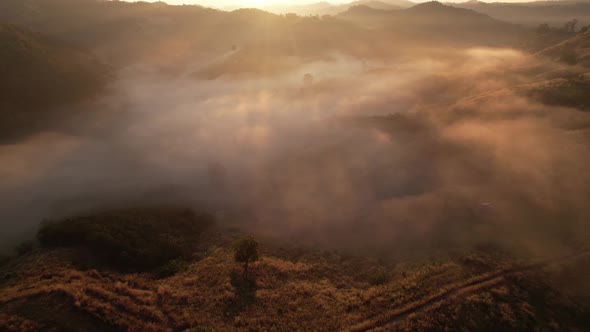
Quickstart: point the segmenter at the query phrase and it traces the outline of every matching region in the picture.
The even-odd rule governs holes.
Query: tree
[[[258,252],[258,248],[259,244],[254,238],[250,237],[246,237],[237,241],[234,245],[234,258],[236,262],[244,264],[244,276],[247,276],[249,263],[257,261],[259,259]]]

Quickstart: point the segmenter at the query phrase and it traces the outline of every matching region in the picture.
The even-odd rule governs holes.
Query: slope
[[[468,1],[460,3],[449,3],[449,5],[459,8],[471,9],[498,19],[517,24],[522,24],[534,27],[544,23],[554,26],[561,27],[567,22],[575,18],[579,20],[580,27],[590,24],[590,3],[579,1],[543,1],[519,3],[510,3],[504,2],[492,3],[488,3],[480,1]]]
[[[49,109],[90,96],[98,90],[106,82],[108,70],[93,57],[58,40],[15,25],[0,25],[0,103],[2,111],[0,113],[0,129],[5,135],[7,131],[20,128],[22,124],[27,123],[28,129],[45,120]]]
[[[448,6],[435,1],[415,5],[407,9],[394,11],[381,10],[362,6],[356,6],[341,14],[337,17],[375,28],[381,27],[391,36],[407,41],[435,44],[438,43],[450,45],[457,44],[469,45],[506,46],[514,45],[525,33],[524,29],[515,25],[494,19],[486,15],[470,10]]]

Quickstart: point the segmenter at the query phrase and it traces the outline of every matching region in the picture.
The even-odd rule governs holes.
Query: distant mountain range
[[[293,57],[309,59],[329,56],[335,52],[363,58],[376,57],[387,58],[412,45],[429,47],[441,45],[509,47],[534,31],[467,7],[498,8],[520,10],[534,8],[536,13],[558,6],[564,13],[588,4],[564,2],[554,5],[546,3],[520,4],[502,4],[464,3],[451,6],[436,2],[416,4],[403,0],[380,1],[362,0],[337,7],[342,13],[327,17],[309,17],[277,15],[256,9],[244,9],[228,12],[195,6],[173,6],[162,3],[136,3],[88,0],[2,0],[0,7],[0,50],[2,124],[6,126],[29,118],[30,112],[80,99],[96,91],[110,71],[102,62],[117,68],[132,64],[150,64],[182,67],[188,64],[199,63],[197,74],[209,78],[246,72],[268,73],[285,68]],[[317,3],[316,8],[336,8],[328,3]],[[585,63],[585,51],[579,49],[579,62]]]
[[[590,1],[586,0],[567,1],[542,1],[515,3],[508,3],[498,2],[490,3],[472,0],[460,3],[448,3],[448,5],[460,8],[471,9],[498,19],[513,23],[531,26],[537,26],[544,23],[554,26],[562,26],[568,21],[576,18],[579,22],[579,26],[590,25]]]
[[[230,12],[195,6],[175,6],[159,3],[89,0],[1,0],[0,5],[0,95],[2,128],[19,127],[19,123],[42,120],[42,111],[66,103],[84,98],[99,90],[111,69],[140,64],[168,70],[184,70],[191,66],[191,73],[210,79],[225,75],[273,73],[292,66],[292,60],[324,59],[338,53],[361,58],[390,58],[410,46],[458,45],[463,46],[512,46],[527,32],[522,28],[469,9],[452,7],[436,2],[417,4],[404,0],[368,1],[364,0],[338,7],[343,13],[326,17],[305,17],[290,15],[278,15],[255,9],[242,9]]]
[[[420,44],[426,39],[444,42],[492,46],[496,45],[511,46],[523,31],[514,25],[496,20],[488,16],[468,9],[456,8],[436,2],[415,5],[407,0],[370,1],[362,0],[340,8],[346,11],[330,18],[301,17],[291,18],[253,9],[244,9],[228,12],[195,6],[173,6],[162,3],[139,2],[135,3],[89,0],[5,0],[0,3],[0,22],[20,24],[36,31],[42,31],[91,51],[103,61],[116,65],[124,65],[136,62],[162,64],[202,61],[224,54],[236,46],[243,55],[246,50],[254,60],[258,57],[257,53],[314,56],[338,51],[363,56],[375,54],[377,48],[397,40]]]
[[[349,3],[341,4],[334,4],[326,2],[321,2],[303,5],[287,5],[267,6],[262,9],[275,13],[280,14],[292,13],[300,15],[336,15],[346,11],[352,7],[362,5],[375,9],[386,10],[391,10],[407,8],[415,5],[415,3],[410,1],[404,0],[358,0]]]
[[[433,0],[432,2],[422,3],[402,10],[384,10],[376,9],[365,6],[355,6],[336,16],[368,27],[376,28],[380,27],[391,34],[408,41],[415,42],[430,40],[432,44],[439,42],[465,44],[483,43],[489,46],[514,44],[517,38],[525,33],[521,27],[495,19],[486,15],[472,10],[448,6]]]
[[[485,2],[472,0],[467,2],[457,3],[447,3],[447,5],[459,8],[471,9],[498,19],[517,24],[521,24],[529,26],[534,26],[545,23],[555,26],[559,26],[570,20],[575,18],[579,20],[581,25],[590,25],[590,1],[584,0],[540,1],[512,3],[502,2]],[[358,0],[343,4],[335,4],[327,2],[320,2],[303,5],[284,5],[264,7],[264,10],[278,14],[293,13],[300,15],[337,15],[347,11],[353,7],[361,5],[374,9],[385,10],[397,10],[412,7],[418,3],[405,0]]]

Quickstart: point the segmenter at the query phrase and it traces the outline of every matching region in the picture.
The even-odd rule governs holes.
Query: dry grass
[[[516,306],[495,302],[494,298],[514,297],[513,286],[507,284],[503,277],[491,278],[495,272],[510,267],[508,261],[497,260],[483,272],[472,267],[469,259],[451,259],[400,264],[388,267],[389,279],[382,285],[371,285],[369,272],[384,266],[372,259],[359,257],[344,257],[334,253],[320,253],[313,251],[299,255],[298,259],[287,259],[289,254],[265,251],[261,261],[252,265],[257,287],[255,300],[251,302],[240,301],[235,294],[230,278],[232,271],[241,269],[233,261],[233,256],[229,245],[211,251],[207,257],[191,264],[187,270],[167,278],[159,279],[147,273],[135,274],[91,270],[81,271],[69,262],[74,252],[62,249],[39,252],[25,257],[9,269],[13,277],[0,285],[0,328],[11,330],[34,330],[56,326],[59,322],[34,317],[44,317],[42,309],[24,314],[22,308],[40,298],[71,303],[68,315],[73,322],[94,319],[106,326],[129,331],[175,331],[192,329],[283,331],[312,330],[334,331],[341,330],[364,330],[382,326],[408,308],[419,306],[453,289],[462,288],[449,302],[458,305],[465,302],[470,308],[485,302],[494,308],[503,321],[517,323],[522,312],[531,309],[520,304]],[[431,330],[445,324],[452,326],[452,316],[438,314],[449,304],[434,303],[422,311],[405,317],[399,328]],[[416,319],[421,315],[432,315],[427,319]]]

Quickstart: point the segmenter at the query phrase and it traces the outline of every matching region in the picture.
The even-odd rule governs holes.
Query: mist
[[[69,107],[83,108],[51,130],[36,133],[16,143],[0,147],[1,242],[8,248],[27,234],[33,234],[41,222],[106,209],[145,204],[177,204],[212,213],[220,220],[255,232],[284,236],[328,248],[351,248],[395,252],[399,254],[439,248],[459,248],[491,243],[528,253],[559,250],[583,237],[590,210],[584,205],[589,197],[586,149],[580,136],[590,119],[575,109],[542,105],[514,88],[525,82],[532,72],[560,66],[508,49],[469,48],[421,51],[387,61],[375,61],[334,54],[326,60],[304,62],[271,74],[225,75],[215,79],[202,79],[191,70],[173,74],[142,66],[124,68],[102,96]]]

